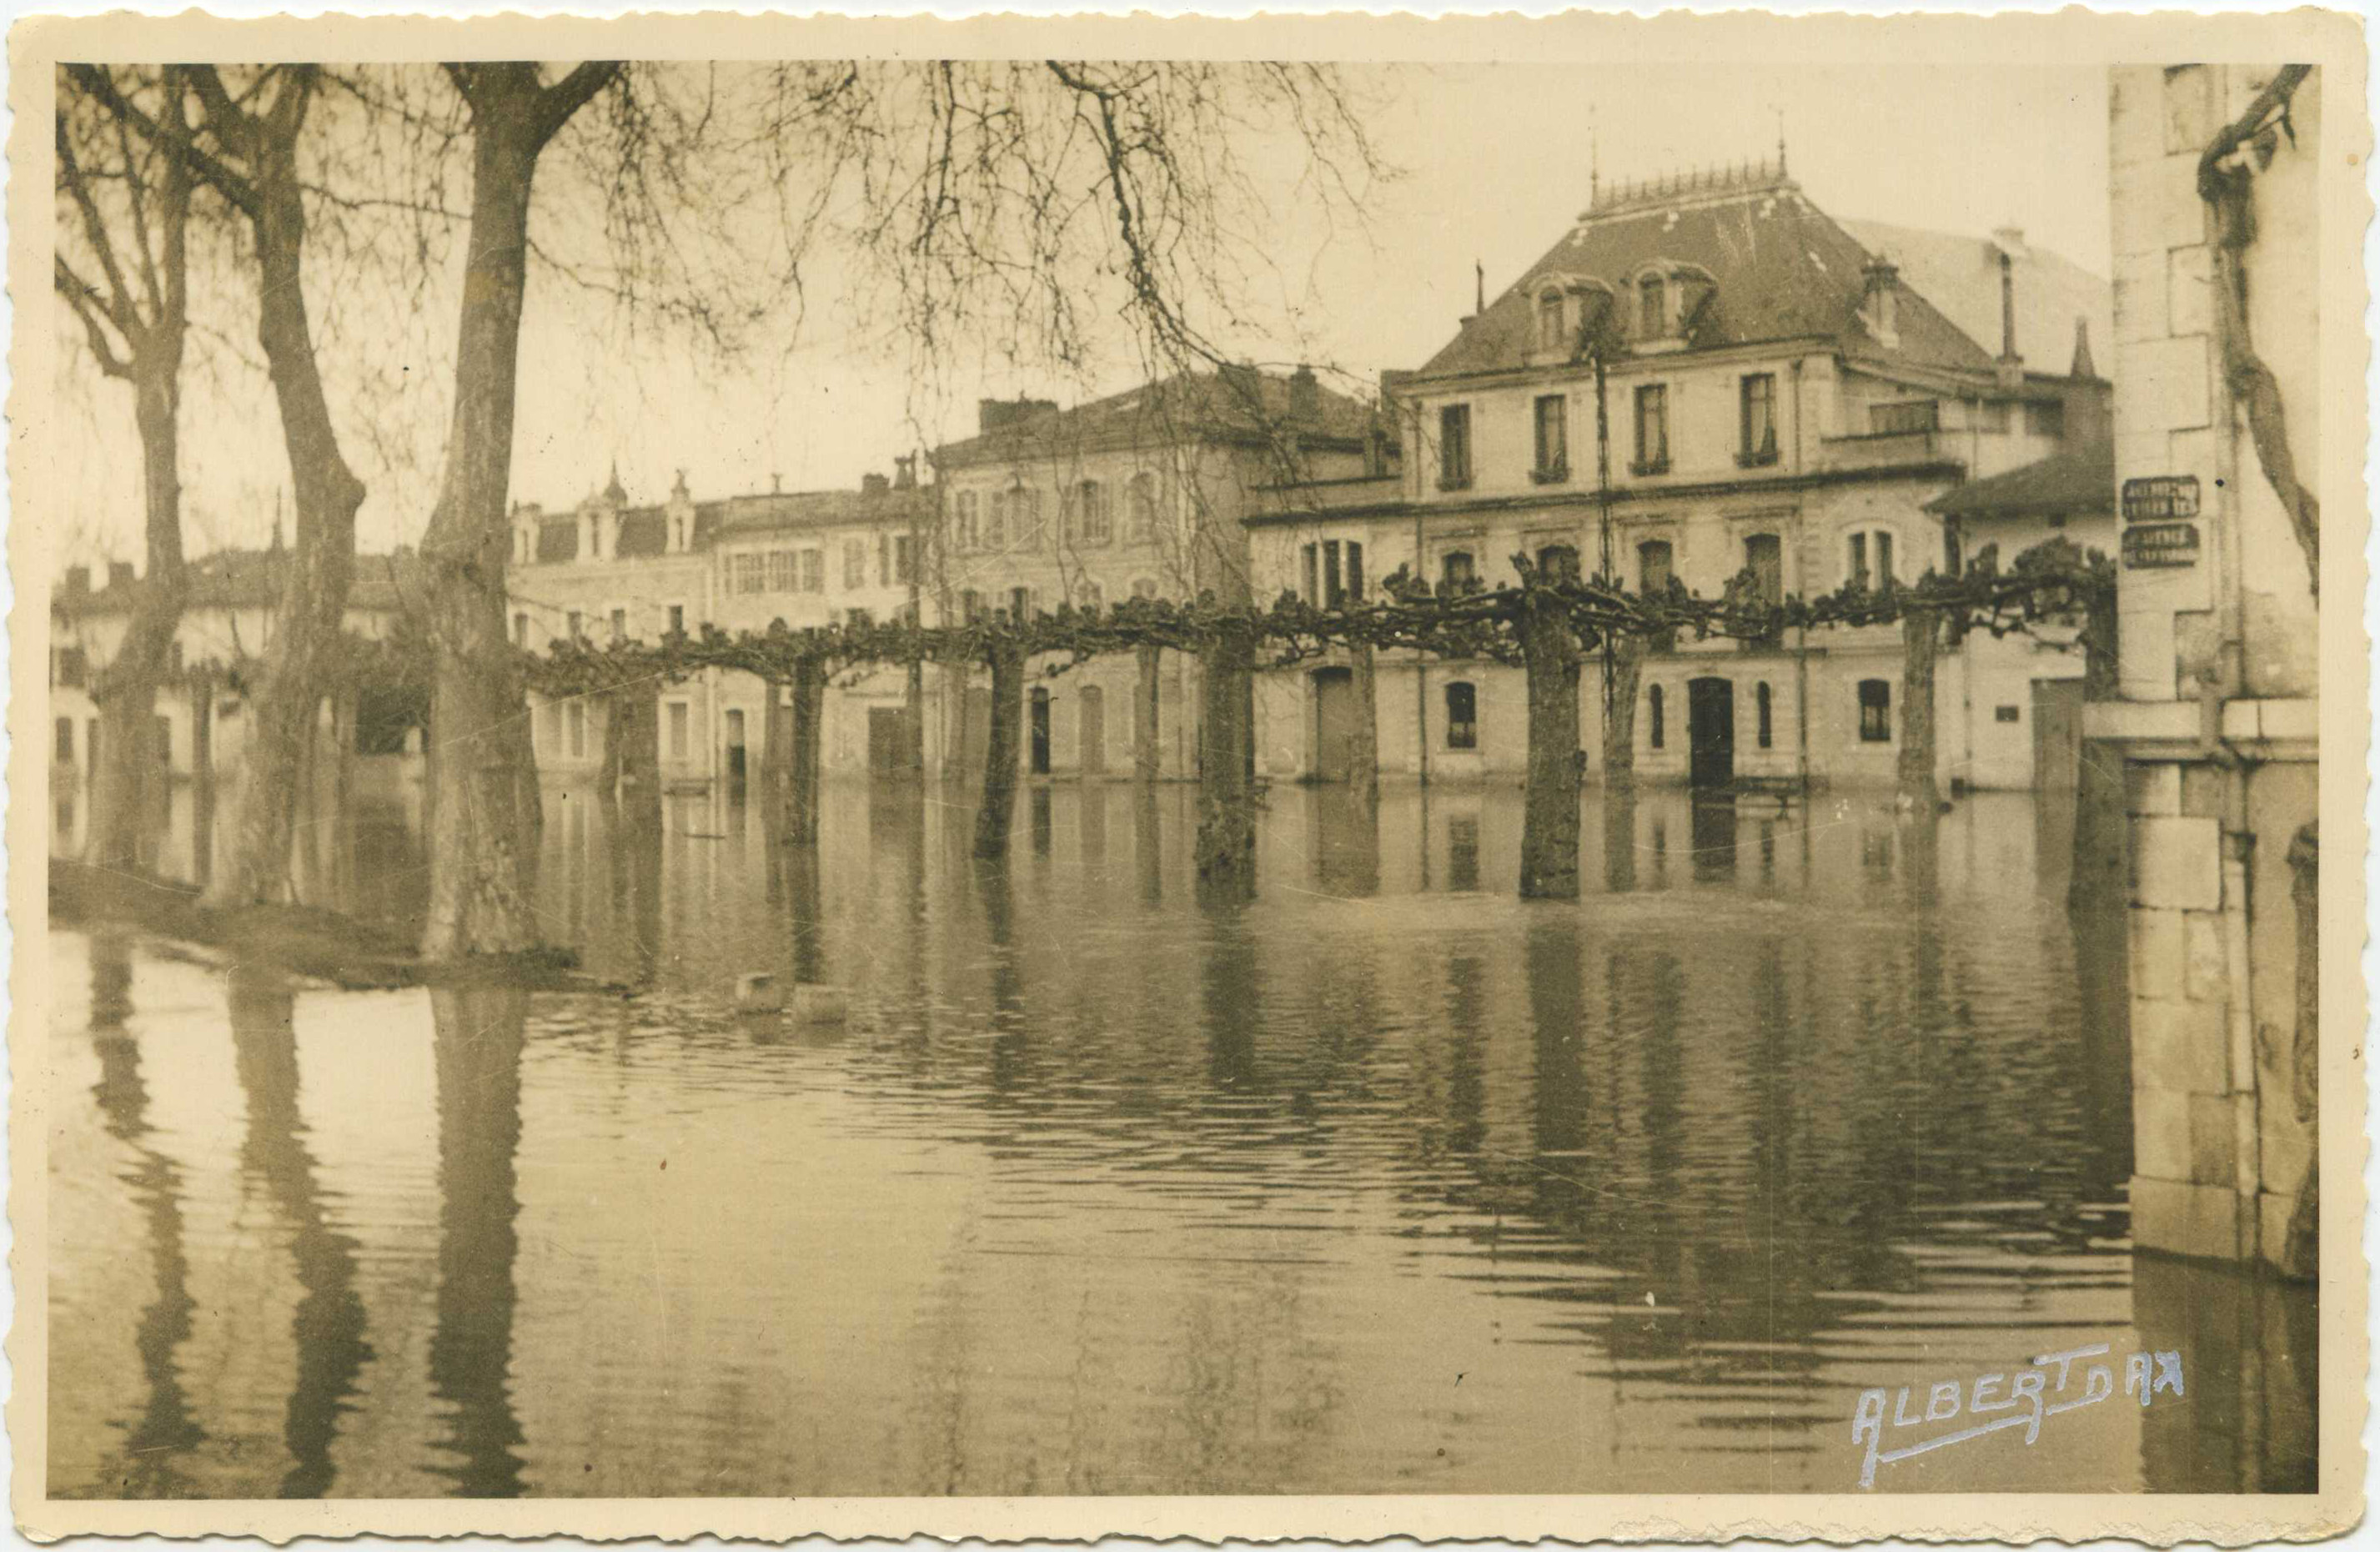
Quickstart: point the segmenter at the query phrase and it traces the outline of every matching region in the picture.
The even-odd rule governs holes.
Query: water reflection
[[[521,1070],[528,998],[514,988],[484,986],[431,991],[437,1096],[439,1225],[435,1317],[428,1369],[434,1394],[448,1409],[437,1472],[468,1497],[513,1497],[522,1492],[521,1429],[511,1404],[508,1375],[516,1298],[517,1217],[516,1156],[521,1137]]]
[[[298,1368],[286,1405],[284,1440],[294,1463],[276,1486],[281,1497],[322,1497],[334,1479],[332,1443],[371,1349],[365,1340],[364,1311],[356,1290],[356,1240],[333,1225],[319,1186],[300,1109],[292,987],[280,974],[242,965],[229,973],[228,1016],[238,1083],[247,1101],[247,1133],[240,1158],[246,1174],[261,1185],[279,1211],[286,1230],[299,1295],[293,1319]]]
[[[1198,900],[1185,787],[1044,782],[1048,836],[981,867],[966,855],[971,816],[951,789],[832,786],[818,846],[786,848],[728,797],[674,794],[650,833],[595,803],[552,795],[539,889],[596,972],[634,995],[525,997],[481,987],[362,1002],[314,991],[302,1085],[287,986],[163,963],[119,940],[56,940],[91,1006],[52,1051],[91,1104],[59,1120],[55,1188],[128,1207],[67,1256],[52,1458],[60,1491],[834,1493],[953,1492],[1841,1490],[1856,1476],[1847,1422],[1860,1388],[1999,1370],[2031,1353],[2100,1340],[2191,1350],[2191,1407],[2088,1415],[2045,1449],[1947,1451],[1909,1463],[1888,1487],[2274,1490],[2311,1480],[2313,1346],[2306,1291],[2132,1255],[2126,1242],[2127,1058],[2092,1010],[2113,988],[2091,920],[2072,921],[2024,799],[1975,799],[1932,817],[1874,802],[1702,804],[1667,790],[1587,802],[1606,891],[1577,904],[1514,900],[1519,793],[1388,791],[1375,811],[1329,790],[1271,794],[1255,899]],[[226,1267],[273,1291],[239,1300],[296,1340],[294,1366],[216,1362],[205,1326]],[[846,1026],[737,1015],[729,988],[755,970],[846,990]],[[321,1056],[353,1037],[357,1064],[419,1053],[418,1116]],[[286,1449],[205,1455],[247,1413],[272,1415]],[[265,1239],[205,1192],[229,1176],[272,1209]],[[157,1112],[214,1078],[247,1125],[194,1103],[176,1131]]]

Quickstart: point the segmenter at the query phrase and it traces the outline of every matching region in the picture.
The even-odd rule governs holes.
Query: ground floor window
[[[669,754],[673,759],[684,759],[687,754],[690,711],[687,702],[671,702],[669,709],[670,740]]]
[[[72,719],[61,717],[55,720],[55,758],[61,763],[71,763],[74,758],[74,726]]]
[[[1771,688],[1766,682],[1755,685],[1755,699],[1758,748],[1771,748],[1773,740],[1773,711]]]
[[[1658,749],[1664,747],[1665,736],[1663,691],[1658,685],[1648,689],[1649,741],[1650,748]]]
[[[1869,679],[1859,682],[1858,694],[1860,712],[1860,739],[1864,742],[1890,742],[1890,687],[1888,680]]]
[[[573,700],[568,706],[566,718],[568,729],[570,756],[575,758],[584,758],[586,750],[585,704]]]
[[[1452,682],[1444,686],[1447,719],[1447,746],[1451,749],[1473,749],[1476,747],[1476,697],[1475,685],[1467,682]]]

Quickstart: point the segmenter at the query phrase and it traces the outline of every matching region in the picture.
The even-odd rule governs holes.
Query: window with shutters
[[[821,549],[810,548],[799,552],[800,570],[800,591],[821,595],[825,589],[824,577],[824,553]]]
[[[1659,685],[1649,686],[1647,693],[1649,747],[1659,750],[1665,746],[1665,711],[1663,691]]]
[[[1664,474],[1671,467],[1666,384],[1645,384],[1634,390],[1635,458],[1630,468],[1638,476]]]
[[[71,763],[74,758],[74,721],[67,716],[55,719],[54,758],[60,763]]]
[[[1567,328],[1565,300],[1559,290],[1548,290],[1540,297],[1538,303],[1537,346],[1541,352],[1555,354],[1565,352],[1571,344]]]
[[[978,494],[970,491],[958,493],[954,501],[952,540],[953,548],[960,552],[970,552],[978,548],[980,537],[978,530]]]
[[[1144,471],[1135,476],[1129,485],[1127,502],[1131,541],[1136,543],[1153,543],[1158,536],[1158,492],[1156,477]]]
[[[1440,410],[1439,472],[1439,488],[1449,491],[1466,489],[1472,483],[1471,406],[1466,404],[1443,406]]]
[[[1477,582],[1473,555],[1464,551],[1451,551],[1441,554],[1439,592],[1442,597],[1475,590]]]
[[[1535,443],[1536,463],[1531,474],[1537,483],[1557,483],[1570,479],[1567,446],[1567,402],[1565,394],[1539,395],[1534,402]]]
[[[867,587],[867,544],[863,539],[845,539],[843,547],[843,585],[845,590],[857,590]]]
[[[1890,589],[1896,583],[1894,534],[1888,529],[1856,529],[1846,537],[1845,581],[1861,589],[1882,591]]]
[[[1860,681],[1857,688],[1859,710],[1859,737],[1862,742],[1889,742],[1891,737],[1890,721],[1890,686],[1888,681],[1877,678]]]
[[[1741,467],[1758,467],[1777,463],[1779,456],[1776,409],[1776,378],[1772,373],[1744,375],[1740,383],[1740,445],[1738,460]]]
[[[993,551],[1004,550],[1009,541],[1011,503],[1007,491],[992,493],[988,503],[989,515],[981,535],[983,548]]]

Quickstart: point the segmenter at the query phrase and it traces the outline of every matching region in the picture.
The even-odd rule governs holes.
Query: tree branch
[[[194,173],[244,214],[255,220],[261,208],[253,184],[184,134],[174,134],[121,94],[103,72],[89,65],[68,65],[69,79],[113,115],[131,124],[147,139],[186,161]],[[190,68],[189,79],[220,138],[227,131],[244,140],[250,123],[245,114],[230,102],[212,66],[202,66]]]

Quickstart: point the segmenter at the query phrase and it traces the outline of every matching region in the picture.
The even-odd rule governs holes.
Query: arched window
[[[1542,351],[1556,352],[1564,349],[1567,345],[1564,298],[1559,291],[1547,291],[1538,300],[1538,346]]]
[[[1647,340],[1664,337],[1669,333],[1667,286],[1663,278],[1656,274],[1645,276],[1639,283],[1639,336]]]
[[[1647,693],[1649,719],[1649,746],[1655,749],[1664,748],[1665,740],[1664,706],[1662,687],[1657,685],[1650,687]]]
[[[1112,540],[1112,514],[1107,492],[1098,480],[1084,480],[1078,490],[1078,541],[1086,545],[1103,547]]]
[[[1576,581],[1580,575],[1579,552],[1572,545],[1557,543],[1540,548],[1536,558],[1540,573],[1549,580]]]
[[[1158,496],[1156,477],[1144,471],[1135,476],[1129,484],[1127,499],[1131,542],[1153,543],[1158,536]]]
[[[1639,543],[1639,590],[1649,597],[1667,594],[1673,571],[1673,550],[1669,540],[1650,540]]]
[[[1890,719],[1890,685],[1887,680],[1868,679],[1858,682],[1859,734],[1861,742],[1889,742],[1891,738]]]
[[[1773,741],[1773,710],[1771,686],[1765,682],[1755,685],[1755,698],[1757,732],[1757,746],[1764,749],[1771,748]]]
[[[953,540],[953,548],[963,552],[978,548],[978,495],[972,491],[960,492],[955,501]]]
[[[1888,528],[1855,530],[1847,536],[1845,579],[1859,588],[1882,591],[1890,589],[1897,580],[1894,560],[1894,535]]]
[[[1447,685],[1444,691],[1447,722],[1447,748],[1458,750],[1468,750],[1476,748],[1476,697],[1475,685],[1467,682],[1453,682]]]

